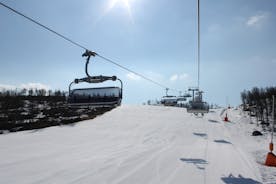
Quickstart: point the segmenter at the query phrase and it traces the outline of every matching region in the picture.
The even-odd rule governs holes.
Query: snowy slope
[[[229,116],[237,121],[227,124],[221,121],[221,110],[213,111],[202,118],[198,118],[190,114],[187,114],[185,109],[181,108],[149,106],[121,106],[95,119],[81,122],[71,126],[53,127],[36,131],[27,131],[8,134],[0,136],[0,183],[67,183],[86,183],[129,184],[162,183],[166,184],[189,183],[196,183],[200,184],[207,183],[213,184],[220,183],[232,184],[241,183],[257,184],[262,182],[273,183],[275,170],[271,169],[261,173],[259,164],[256,160],[256,155],[260,155],[265,154],[266,145],[260,148],[263,152],[259,154],[259,142],[246,134],[247,125],[242,126],[240,121],[243,117],[240,112],[230,111]]]
[[[267,154],[269,150],[269,144],[271,140],[271,132],[264,130],[270,128],[266,127],[262,128],[261,125],[257,125],[255,117],[250,119],[248,115],[240,110],[236,109],[228,110],[228,116],[231,122],[229,123],[225,123],[225,127],[235,143],[235,145],[244,150],[248,155],[252,155],[254,159],[257,163],[258,168],[262,178],[262,183],[271,184],[276,184],[276,167],[270,167],[264,166],[265,159]],[[264,136],[251,136],[254,130],[258,130],[262,132]],[[276,138],[274,134],[274,141]],[[223,113],[223,118],[225,115]],[[274,151],[275,154],[275,148]]]

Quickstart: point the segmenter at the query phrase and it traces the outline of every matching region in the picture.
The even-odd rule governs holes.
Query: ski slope
[[[132,106],[124,105],[92,120],[83,121],[69,126],[52,127],[35,131],[27,131],[0,135],[0,183],[24,184],[37,183],[62,183],[66,184],[73,183],[122,184],[176,184],[180,183],[203,184],[207,183],[212,184],[220,183],[225,184],[241,184],[276,183],[276,168],[265,168],[260,163],[265,157],[267,147],[264,143],[268,140],[268,135],[258,138],[250,136],[251,124],[241,124],[248,120],[237,110],[228,111],[229,117],[233,121],[229,123],[223,123],[220,110],[213,110],[202,118],[198,118],[193,115],[186,113],[186,109],[180,108],[153,106]]]

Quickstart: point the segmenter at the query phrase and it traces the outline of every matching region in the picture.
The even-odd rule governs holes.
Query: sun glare
[[[114,8],[116,7],[114,6],[123,6],[126,10],[128,14],[128,15],[132,22],[133,22],[132,12],[131,11],[130,0],[110,0],[108,6],[107,11],[106,9],[105,14],[112,10]]]

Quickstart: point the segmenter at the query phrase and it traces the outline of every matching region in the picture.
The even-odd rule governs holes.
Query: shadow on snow
[[[199,159],[195,158],[197,159],[191,158],[180,158],[180,160],[189,164],[193,164],[199,169],[203,170],[206,168],[203,166],[209,163],[205,160],[203,159]]]
[[[207,136],[207,134],[205,133],[198,133],[194,132],[193,134],[197,136],[206,138]]]
[[[211,123],[219,123],[219,121],[210,119],[208,121]]]
[[[214,142],[218,143],[231,144],[233,144],[231,142],[221,139],[217,139],[219,140],[214,140]]]
[[[261,184],[261,182],[254,180],[250,178],[245,178],[241,175],[238,175],[238,177],[236,177],[231,174],[227,177],[223,177],[221,178],[224,183],[229,184]]]

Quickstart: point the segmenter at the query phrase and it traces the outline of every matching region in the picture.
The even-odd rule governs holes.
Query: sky
[[[51,0],[46,1],[28,0],[13,1],[1,0],[0,1],[6,4],[90,49],[122,65],[151,79],[177,91],[170,90],[169,95],[179,95],[178,91],[184,91],[197,84],[197,0],[83,0],[75,1],[61,0],[57,1]],[[237,105],[241,103],[240,94],[244,89],[248,90],[254,87],[262,87],[275,86],[276,72],[276,0],[201,0],[201,56],[200,89],[204,91],[203,97],[209,104],[227,105]],[[81,57],[84,50],[69,43],[23,18],[0,6],[0,88],[29,88],[34,87],[67,90],[70,82],[77,78],[85,77],[85,59]],[[115,75],[124,81],[124,95],[123,104],[141,104],[149,99],[153,100],[158,99],[165,95],[165,89],[129,72],[115,66],[96,56],[90,63],[89,70],[91,75]],[[101,85],[119,85],[119,82],[108,82]],[[98,85],[79,85],[78,87],[98,87]]]

